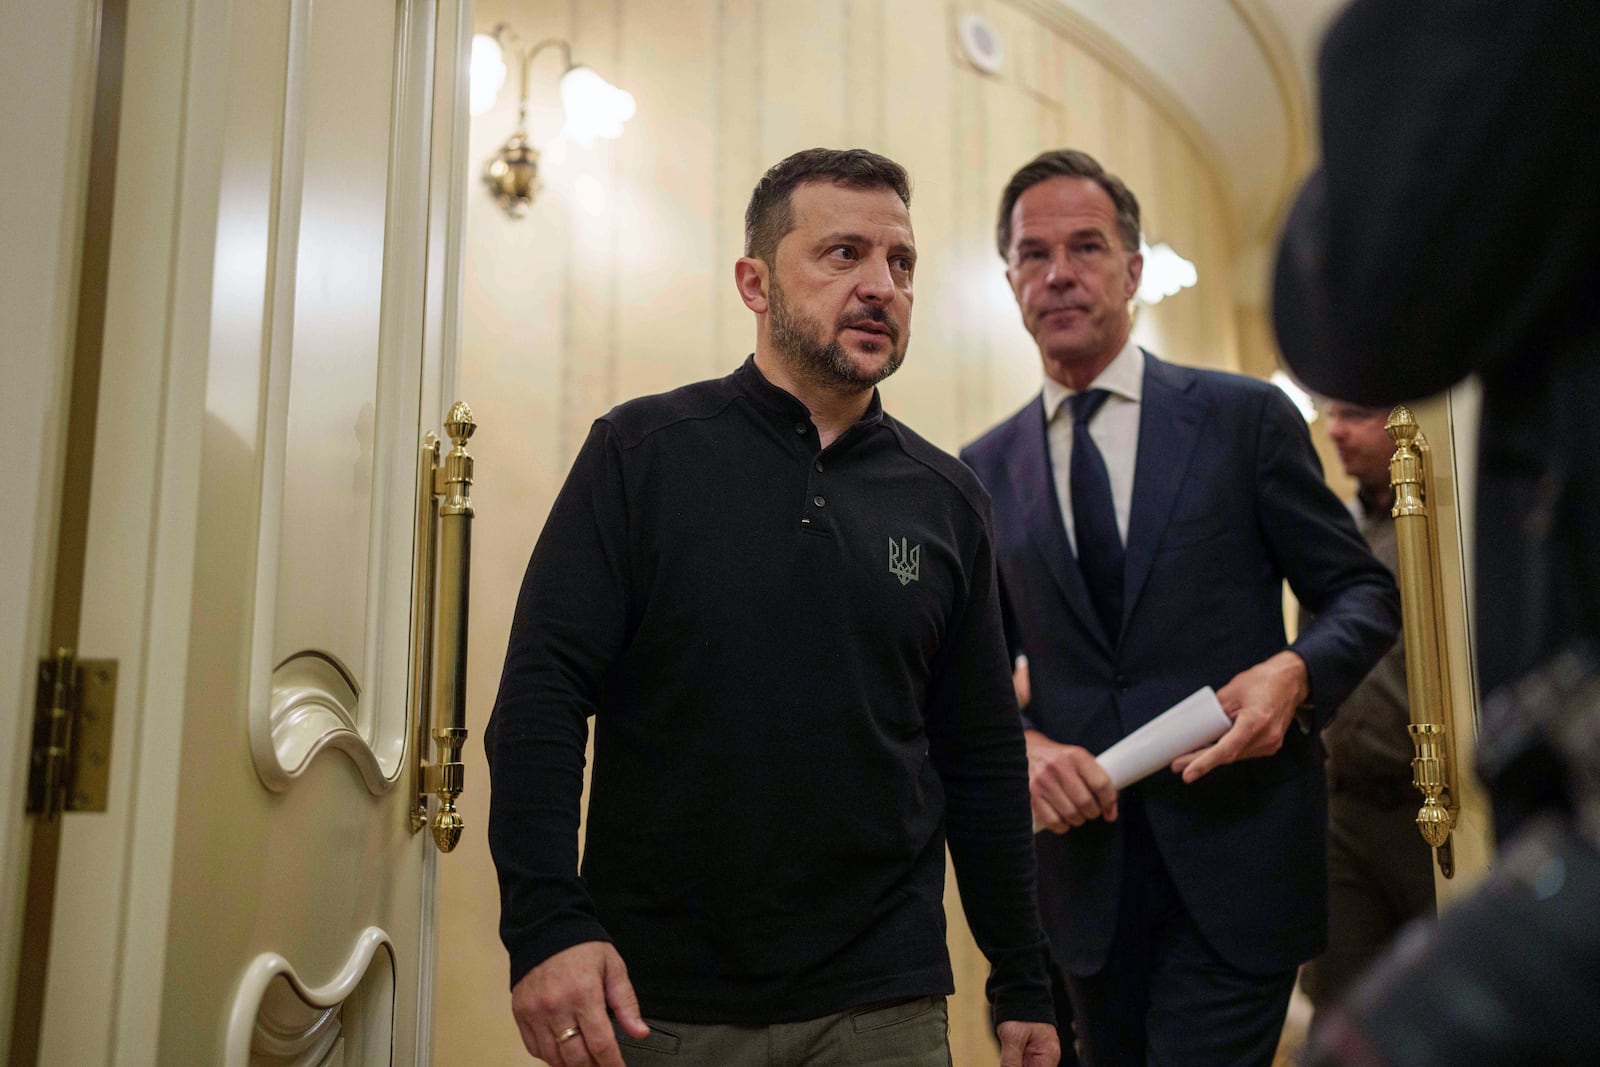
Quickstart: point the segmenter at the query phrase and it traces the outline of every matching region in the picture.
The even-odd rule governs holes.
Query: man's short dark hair
[[[826,182],[859,189],[886,188],[892,190],[908,208],[911,199],[909,177],[902,166],[883,156],[866,150],[813,148],[797,152],[769,168],[754,188],[745,215],[745,256],[760,258],[772,267],[779,242],[793,227],[792,192],[801,185],[810,182]]]
[[[1057,177],[1085,178],[1094,181],[1108,194],[1114,205],[1120,237],[1127,250],[1136,252],[1140,246],[1140,209],[1136,197],[1118,177],[1107,172],[1098,161],[1086,153],[1069,149],[1045,151],[1016,172],[1007,185],[1002,195],[997,223],[997,246],[1002,259],[1007,258],[1012,236],[1012,215],[1016,202],[1025,191],[1032,186]]]

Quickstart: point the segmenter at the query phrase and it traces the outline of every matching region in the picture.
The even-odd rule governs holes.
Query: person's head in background
[[[1395,447],[1386,430],[1386,423],[1390,408],[1367,406],[1333,400],[1322,400],[1318,406],[1345,473],[1357,481],[1365,498],[1386,500],[1391,491],[1389,466]]]

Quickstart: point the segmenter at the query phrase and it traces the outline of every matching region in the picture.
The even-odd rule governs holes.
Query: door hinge
[[[105,811],[107,806],[117,669],[117,660],[76,660],[73,650],[61,648],[54,657],[40,660],[34,729],[28,787],[27,812],[51,820],[62,812]]]

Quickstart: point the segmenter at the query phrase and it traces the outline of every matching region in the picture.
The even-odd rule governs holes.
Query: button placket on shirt
[[[822,489],[822,480],[821,476],[824,470],[824,462],[819,458],[815,458],[811,464],[812,471],[808,474],[807,494],[808,506],[807,511],[818,510],[825,508],[827,501]]]

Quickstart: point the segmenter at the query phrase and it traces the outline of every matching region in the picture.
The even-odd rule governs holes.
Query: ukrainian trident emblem
[[[888,567],[891,574],[898,578],[903,587],[911,581],[919,579],[921,545],[913,546],[908,549],[906,540],[903,536],[898,543],[891,536],[888,540]]]

